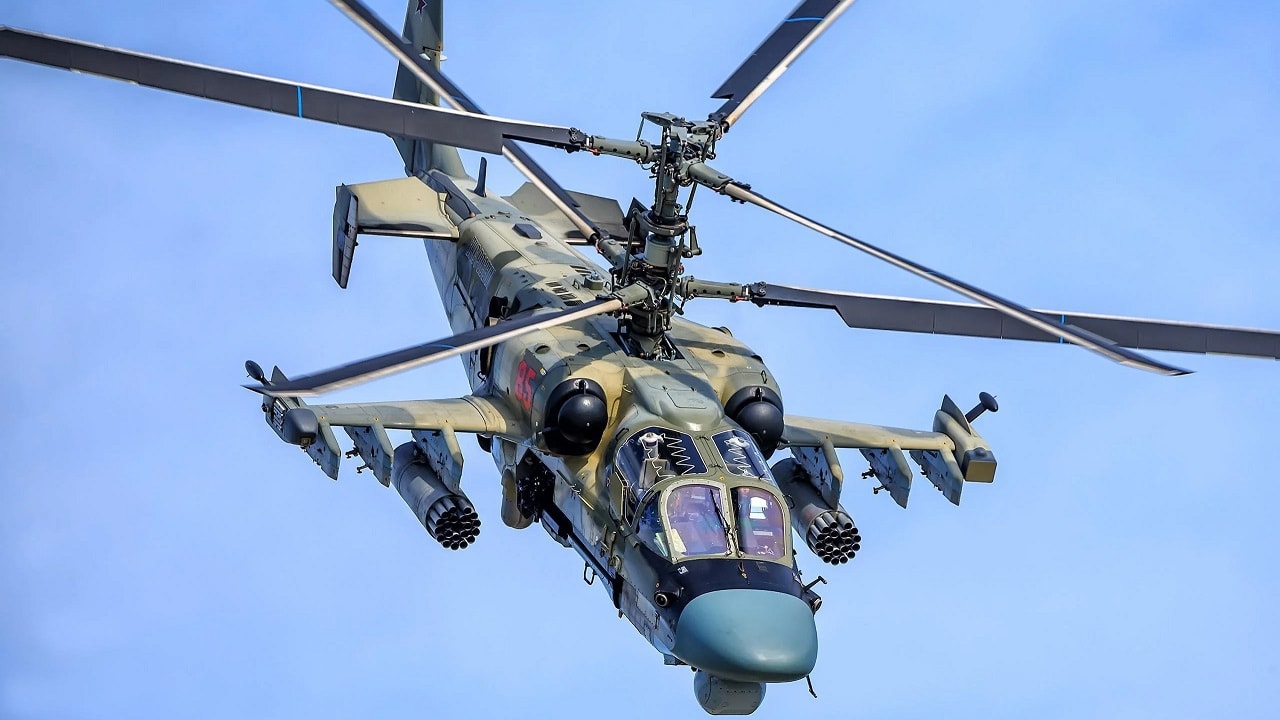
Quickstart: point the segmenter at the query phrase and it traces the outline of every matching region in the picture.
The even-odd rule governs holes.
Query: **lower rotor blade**
[[[303,397],[338,390],[493,345],[536,331],[619,310],[623,307],[623,301],[613,298],[603,298],[559,312],[535,314],[479,328],[439,340],[410,347],[265,386],[247,384],[243,387],[268,395]]]
[[[172,92],[399,137],[420,139],[488,153],[500,153],[506,139],[518,139],[573,151],[587,146],[587,137],[575,129],[473,115],[440,108],[365,95],[154,56],[7,27],[0,27],[0,55],[43,65],[112,78]]]
[[[487,115],[478,105],[439,70],[435,63],[424,57],[363,3],[359,0],[330,0],[333,4],[388,51],[421,82],[432,90],[440,100],[455,109],[479,115]],[[588,240],[594,243],[607,235],[582,213],[567,192],[514,141],[504,141],[501,153],[559,209]]]
[[[1060,342],[1059,338],[1026,325],[990,307],[966,303],[934,301],[864,294],[814,290],[764,283],[750,285],[750,301],[758,305],[824,308],[835,310],[848,326],[858,328],[1048,342]],[[1115,345],[1137,349],[1275,359],[1280,360],[1280,331],[1046,310],[1031,310],[1045,321],[1080,329],[1113,339]]]
[[[740,202],[753,204],[780,215],[874,257],[992,308],[1029,326],[1087,349],[1121,364],[1161,374],[1173,376],[1188,374],[1189,371],[1169,365],[1117,345],[1113,341],[1096,334],[1066,325],[1049,322],[1023,306],[829,227],[785,207],[701,163],[694,163],[689,168],[689,174],[697,182]]]

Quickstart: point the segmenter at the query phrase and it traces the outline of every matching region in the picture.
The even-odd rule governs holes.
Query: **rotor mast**
[[[645,112],[635,142],[621,142],[592,137],[590,144],[593,152],[631,158],[648,167],[655,182],[652,205],[645,211],[633,211],[630,216],[631,236],[626,248],[608,248],[609,241],[600,244],[601,251],[611,262],[616,286],[642,285],[649,290],[649,302],[631,304],[620,322],[621,334],[634,344],[633,350],[645,358],[657,358],[666,355],[663,339],[670,325],[673,312],[678,312],[676,297],[680,293],[684,259],[701,254],[694,228],[688,224],[688,211],[692,202],[695,180],[690,173],[690,168],[714,157],[715,142],[724,134],[722,124],[711,120],[696,123],[668,113]],[[641,139],[646,122],[661,129],[661,138],[655,145]],[[681,204],[680,191],[688,186],[690,192]]]

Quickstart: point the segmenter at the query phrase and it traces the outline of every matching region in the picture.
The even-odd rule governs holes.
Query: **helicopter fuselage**
[[[485,438],[503,480],[503,522],[517,528],[540,522],[554,539],[584,557],[586,577],[600,579],[613,604],[671,662],[688,663],[726,680],[753,683],[797,680],[807,675],[816,659],[816,636],[812,616],[820,601],[801,581],[792,550],[786,503],[764,462],[766,455],[726,413],[726,403],[745,392],[781,394],[763,359],[726,331],[675,318],[667,335],[672,356],[659,360],[638,357],[620,334],[616,317],[597,316],[521,336],[463,357],[473,394],[499,403],[531,431],[525,439]],[[434,171],[423,179],[439,191],[458,230],[457,241],[425,240],[437,288],[453,331],[459,333],[523,313],[560,310],[588,302],[610,289],[610,274],[505,199],[459,189],[475,181]],[[608,415],[593,447],[574,446],[556,425],[556,390],[576,383],[593,388]],[[698,548],[679,540],[675,525],[692,517],[726,539]],[[624,447],[646,433],[671,447],[635,451],[637,471],[625,466]],[[702,508],[677,514],[679,502],[703,500]],[[646,509],[650,522],[664,528],[656,539],[644,531]],[[724,628],[741,629],[726,640]]]

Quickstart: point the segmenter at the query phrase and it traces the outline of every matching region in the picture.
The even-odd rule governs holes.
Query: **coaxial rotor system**
[[[395,56],[405,69],[437,95],[444,108],[376,97],[184,62],[11,28],[0,28],[0,53],[21,60],[105,76],[203,98],[386,134],[396,138],[448,145],[507,157],[608,261],[613,277],[612,291],[587,304],[559,311],[536,311],[457,335],[275,384],[251,386],[267,394],[308,395],[339,388],[492,345],[534,331],[596,315],[612,314],[619,318],[619,335],[637,356],[660,359],[668,351],[663,339],[673,317],[689,299],[709,297],[771,305],[835,309],[851,327],[1072,343],[1121,364],[1169,376],[1189,372],[1137,351],[1164,350],[1280,358],[1280,334],[1268,331],[1032,309],[825,224],[788,207],[709,165],[721,140],[749,108],[854,0],[807,0],[801,3],[711,96],[725,102],[703,120],[692,121],[666,112],[642,112],[642,122],[659,128],[659,140],[615,139],[569,127],[492,117],[441,72],[430,48],[415,48],[358,0],[332,0],[333,4]],[[688,215],[697,187],[773,213],[966,298],[970,303],[950,303],[795,288],[761,282],[748,284],[707,281],[686,274],[684,261],[703,252]],[[590,219],[570,194],[520,147],[521,141],[586,155],[630,159],[645,168],[654,182],[652,202],[628,213],[628,237],[613,237]]]

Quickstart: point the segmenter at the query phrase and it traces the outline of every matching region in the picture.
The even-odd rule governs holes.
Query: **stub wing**
[[[926,450],[951,449],[954,445],[945,435],[938,433],[852,422],[787,415],[783,442],[788,446],[807,447],[821,447],[826,441],[836,448],[896,447],[906,450]]]
[[[461,467],[461,452],[454,434],[461,432],[513,438],[524,437],[528,432],[521,422],[505,412],[501,405],[487,398],[474,396],[452,399],[401,401],[397,402],[309,405],[295,397],[265,395],[263,404],[267,422],[282,440],[302,447],[330,478],[337,479],[343,452],[333,431],[333,427],[342,427],[354,444],[353,454],[358,455],[369,470],[386,486],[390,483],[394,449],[386,430],[409,430],[417,442],[427,435],[439,438],[447,452]]]
[[[478,433],[512,437],[519,437],[525,435],[525,429],[506,415],[497,404],[486,398],[473,396],[454,399],[405,401],[383,403],[318,405],[310,406],[320,420],[334,426],[363,427],[379,424],[386,429],[421,430],[435,430],[449,427],[456,432]]]
[[[954,504],[958,506],[964,482],[992,482],[997,462],[990,448],[951,398],[944,396],[941,408],[936,412],[932,432],[843,421],[787,415],[782,445],[788,448],[824,501],[834,508],[838,505],[843,481],[843,472],[835,452],[837,448],[857,449],[871,466],[868,471],[901,507],[906,507],[913,476],[907,455],[917,464],[928,479]]]

